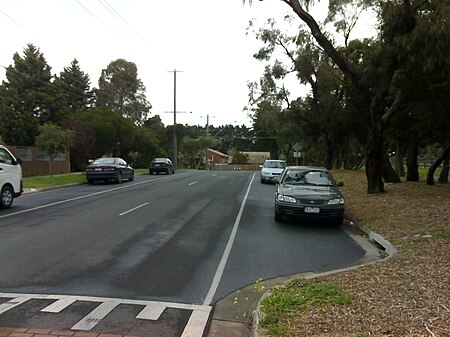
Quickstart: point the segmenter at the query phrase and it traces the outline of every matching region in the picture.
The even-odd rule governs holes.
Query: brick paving
[[[108,334],[88,332],[80,332],[68,330],[58,330],[44,329],[22,328],[0,327],[0,337],[135,337],[133,336],[128,336]]]

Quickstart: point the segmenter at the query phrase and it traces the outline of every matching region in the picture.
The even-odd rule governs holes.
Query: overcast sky
[[[177,110],[188,112],[177,114],[177,122],[183,124],[206,124],[206,116],[210,115],[210,124],[217,126],[225,124],[252,124],[243,109],[248,99],[247,81],[258,80],[262,73],[263,65],[252,57],[260,45],[253,36],[245,34],[250,19],[255,18],[261,23],[272,17],[281,22],[285,14],[292,14],[289,7],[278,0],[253,1],[252,6],[239,0],[48,0],[0,0],[0,81],[5,79],[4,67],[13,64],[12,56],[16,52],[21,53],[29,42],[40,48],[52,70],[52,74],[58,74],[75,58],[79,61],[81,69],[90,75],[92,87],[96,87],[102,70],[113,60],[123,58],[136,64],[139,77],[147,88],[147,97],[152,105],[151,116],[159,114],[166,125],[173,123],[173,107],[174,81],[172,70],[183,71],[177,74]]]

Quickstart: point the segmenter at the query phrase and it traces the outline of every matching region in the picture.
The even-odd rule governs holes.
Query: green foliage
[[[234,151],[232,155],[233,156],[232,163],[233,164],[244,164],[248,163],[249,159],[249,155],[247,154],[245,154],[239,151]]]
[[[262,326],[268,327],[270,333],[275,333],[280,330],[278,323],[287,316],[306,310],[311,306],[316,306],[321,307],[329,305],[343,305],[350,304],[352,300],[352,295],[344,291],[340,285],[321,283],[313,283],[302,279],[298,279],[290,282],[284,286],[272,289],[270,295],[262,301],[260,307],[264,314],[264,316],[261,322]]]
[[[192,138],[188,136],[183,138],[181,150],[181,154],[184,160],[188,162],[189,168],[197,169],[201,167],[204,162],[206,155],[206,151],[208,148],[212,148],[218,145],[219,141],[211,137]]]
[[[66,109],[73,113],[79,110],[83,110],[91,107],[94,99],[93,94],[90,89],[90,80],[89,75],[83,72],[80,68],[78,61],[75,58],[67,68],[66,66],[59,76],[55,76],[54,84],[56,93],[57,93],[61,96]]]
[[[40,120],[51,121],[50,116],[52,113],[52,98],[50,95],[50,81],[51,77],[50,68],[40,50],[30,43],[23,51],[23,57],[16,53],[13,55],[14,65],[9,66],[6,70],[6,81],[3,82],[0,88],[0,132],[4,141],[9,144],[28,146],[33,146],[39,131]]]
[[[70,148],[73,140],[73,135],[71,131],[62,128],[54,124],[45,124],[39,127],[40,132],[35,141],[37,147],[47,153],[49,157],[49,169],[51,175],[52,173],[51,164],[58,153],[64,152]]]
[[[130,119],[137,125],[141,125],[147,117],[147,114],[151,106],[147,100],[145,93],[145,87],[140,79],[138,78],[136,65],[123,59],[119,59],[110,63],[107,68],[102,70],[101,76],[99,80],[99,87],[96,91],[97,99],[97,106],[101,108],[108,109],[119,113],[123,116]]]

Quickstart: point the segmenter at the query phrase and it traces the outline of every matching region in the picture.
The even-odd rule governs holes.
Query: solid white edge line
[[[182,337],[202,337],[209,317],[210,311],[204,312],[206,311],[200,311],[194,310],[191,314],[190,318],[189,319],[181,336]]]
[[[145,202],[147,203],[142,204],[131,209],[126,211],[119,214],[119,216],[122,216],[132,212],[136,210],[149,204],[149,202]]]
[[[234,224],[233,229],[230,236],[226,247],[224,253],[218,266],[209,290],[208,293],[203,302],[203,305],[207,305],[211,304],[218,287],[221,279],[232,248],[244,209],[253,181],[255,177],[256,173],[254,173],[250,182],[243,200],[238,214]]]

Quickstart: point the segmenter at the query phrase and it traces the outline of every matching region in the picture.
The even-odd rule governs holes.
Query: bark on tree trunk
[[[384,185],[382,177],[383,168],[384,160],[383,156],[382,135],[382,129],[380,124],[372,122],[368,134],[367,148],[366,163],[366,175],[368,183],[368,188],[367,193],[370,194],[376,193],[380,193],[384,192]]]
[[[433,163],[427,173],[427,177],[426,182],[429,185],[434,185],[434,173],[436,170],[444,160],[445,159],[446,159],[448,163],[448,160],[450,152],[450,145],[448,145],[443,152]],[[447,169],[448,171],[448,167],[447,165]],[[448,172],[447,170],[447,174],[448,176]]]
[[[395,170],[400,178],[405,176],[404,164],[403,159],[403,155],[400,142],[398,140],[396,143],[396,147],[395,166]]]
[[[439,176],[438,181],[439,183],[443,184],[447,184],[449,180],[448,178],[449,172],[449,167],[450,153],[448,156],[447,154],[447,158],[445,158],[443,163],[443,167]]]
[[[326,148],[326,152],[325,167],[330,170],[333,168],[333,160],[335,148],[335,146],[331,140],[326,136],[325,135]]]
[[[417,140],[413,139],[412,139],[409,145],[407,153],[407,181],[415,181],[415,182],[419,181],[419,176],[417,159],[418,155],[418,144]]]
[[[397,173],[393,168],[389,159],[389,158],[385,152],[383,154],[384,158],[383,177],[385,182],[388,183],[400,183],[401,181],[398,174]]]

